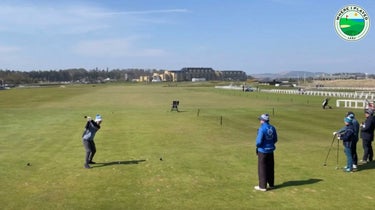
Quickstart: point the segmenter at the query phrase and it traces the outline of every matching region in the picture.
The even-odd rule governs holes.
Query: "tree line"
[[[151,69],[128,69],[100,70],[96,69],[92,70],[87,70],[83,68],[76,68],[74,69],[57,70],[41,71],[24,71],[4,70],[0,70],[0,85],[8,84],[15,85],[23,84],[42,83],[74,82],[89,83],[95,83],[110,78],[111,80],[122,81],[130,81],[133,79],[139,78],[141,76],[150,76],[155,72],[159,73],[163,71],[159,70]]]

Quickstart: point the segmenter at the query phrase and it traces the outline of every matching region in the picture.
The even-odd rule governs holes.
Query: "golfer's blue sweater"
[[[263,122],[258,130],[257,138],[256,139],[256,143],[257,151],[263,153],[271,153],[276,149],[275,144],[276,143],[278,139],[277,137],[277,133],[275,127],[274,127],[267,122]]]
[[[83,140],[92,141],[93,141],[96,133],[100,128],[100,124],[99,126],[95,121],[91,120],[92,121],[88,121],[85,127],[85,129],[82,135]]]

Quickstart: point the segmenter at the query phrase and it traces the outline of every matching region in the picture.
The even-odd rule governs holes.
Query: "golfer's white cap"
[[[257,118],[260,120],[262,120],[268,122],[269,120],[269,116],[266,112],[265,114],[263,114]]]
[[[95,118],[96,123],[97,122],[102,121],[102,119],[101,115],[97,114]]]

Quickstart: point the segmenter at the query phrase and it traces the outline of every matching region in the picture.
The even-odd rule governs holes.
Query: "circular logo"
[[[348,5],[339,10],[335,17],[334,23],[336,31],[340,37],[346,40],[351,41],[356,41],[364,37],[367,33],[369,29],[370,25],[370,19],[366,11],[362,8],[358,6],[354,5]]]

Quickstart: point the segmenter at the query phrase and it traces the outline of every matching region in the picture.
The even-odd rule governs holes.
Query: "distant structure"
[[[228,70],[220,71],[211,69],[213,68],[195,67],[185,67],[187,68],[183,68],[180,70],[168,70],[164,71],[163,75],[159,77],[163,79],[163,81],[175,82],[184,81],[194,81],[198,78],[201,80],[209,81],[210,80],[216,80],[239,81],[246,81],[247,77],[246,73],[244,71],[236,70]]]

